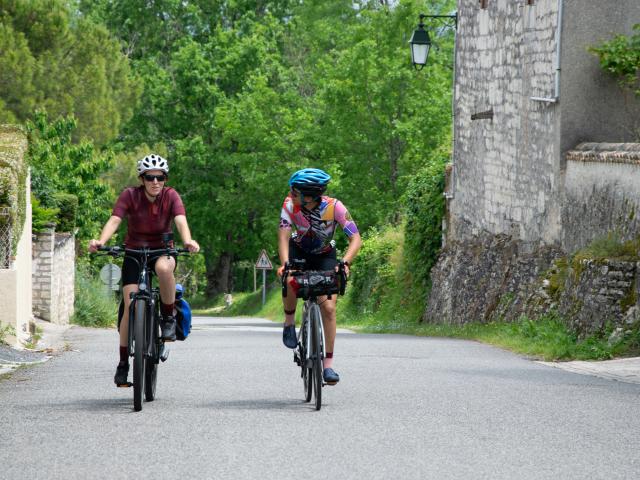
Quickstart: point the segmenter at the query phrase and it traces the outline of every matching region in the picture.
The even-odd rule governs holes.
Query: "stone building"
[[[630,34],[640,19],[640,0],[458,0],[453,168],[448,179],[445,248],[432,274],[434,285],[425,318],[429,320],[459,323],[475,319],[487,320],[494,315],[506,294],[517,297],[530,290],[537,277],[550,267],[554,258],[577,251],[599,236],[615,231],[628,239],[640,233],[635,213],[640,213],[640,147],[632,144],[640,135],[640,102],[599,68],[598,58],[587,50],[619,34]]]

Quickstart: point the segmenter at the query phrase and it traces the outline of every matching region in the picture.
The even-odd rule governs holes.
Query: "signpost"
[[[260,254],[254,268],[262,270],[263,283],[262,290],[262,306],[266,303],[266,270],[272,270],[273,266],[265,250],[263,249]]]
[[[102,267],[100,273],[100,277],[104,284],[108,286],[109,291],[117,290],[120,288],[118,283],[121,277],[121,269],[116,265],[112,263],[108,263]]]

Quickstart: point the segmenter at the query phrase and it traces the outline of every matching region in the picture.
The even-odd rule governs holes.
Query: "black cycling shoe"
[[[129,385],[127,380],[129,368],[129,364],[125,362],[119,362],[118,367],[117,365],[116,373],[114,377],[114,381],[117,387],[128,387]]]
[[[324,382],[328,385],[334,385],[338,383],[339,381],[339,375],[331,368],[325,368],[323,372],[323,378]]]
[[[297,345],[297,340],[295,328],[294,324],[290,325],[285,325],[283,329],[283,342],[285,346],[291,349],[295,349]]]
[[[174,315],[165,316],[161,322],[162,337],[165,342],[171,342],[176,341],[176,321]]]

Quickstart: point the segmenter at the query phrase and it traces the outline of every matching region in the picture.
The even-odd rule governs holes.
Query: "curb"
[[[601,361],[581,361],[559,362],[549,362],[537,361],[536,363],[550,367],[557,368],[573,373],[594,376],[605,379],[634,384],[640,384],[640,357]]]

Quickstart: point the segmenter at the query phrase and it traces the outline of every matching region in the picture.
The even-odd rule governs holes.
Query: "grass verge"
[[[104,284],[86,269],[82,268],[76,269],[75,286],[75,299],[74,314],[70,322],[83,326],[90,327],[110,327],[115,325],[117,321],[117,312],[118,304],[112,292],[106,291]]]
[[[624,336],[614,342],[609,342],[610,329],[605,330],[601,335],[593,335],[584,339],[580,339],[568,329],[557,315],[551,314],[532,320],[524,317],[515,322],[470,323],[463,325],[426,324],[419,321],[421,311],[414,305],[400,305],[402,296],[383,306],[377,312],[368,314],[354,314],[348,296],[338,302],[338,326],[363,333],[394,334],[455,338],[477,341],[503,348],[528,357],[547,361],[562,360],[603,360],[617,357],[640,355],[640,332],[638,328],[626,332]],[[276,321],[282,321],[282,306],[279,288],[268,292],[266,304],[261,306],[261,292],[234,295],[234,303],[231,308],[216,314],[223,316],[252,316],[266,318]]]

